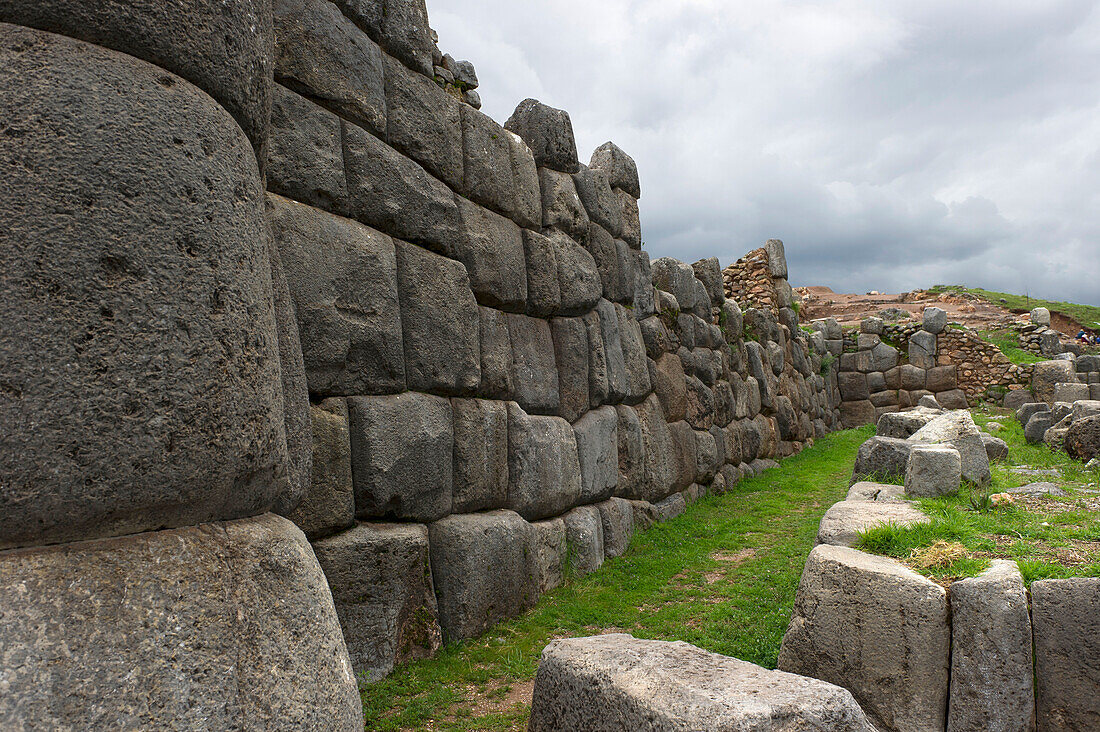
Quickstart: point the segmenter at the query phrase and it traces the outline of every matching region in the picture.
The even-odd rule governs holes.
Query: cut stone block
[[[1076,379],[1076,371],[1073,363],[1069,361],[1056,360],[1032,364],[1032,376],[1031,391],[1039,401],[1051,404],[1055,401],[1054,392],[1058,383],[1073,383]]]
[[[952,656],[948,726],[952,730],[988,730],[992,732],[1007,732],[1035,730],[1035,706],[1032,651],[1032,633],[1027,592],[1015,561],[993,560],[991,567],[977,577],[952,583],[950,593],[952,620]]]
[[[885,484],[863,481],[851,486],[845,499],[847,501],[873,501],[886,502],[903,500],[905,491],[903,486],[892,484]]]
[[[561,293],[558,276],[558,267],[556,249],[552,241],[543,235],[525,229],[522,233],[525,251],[527,287],[527,314],[539,317],[548,317],[559,312],[561,305]]]
[[[534,562],[531,550],[533,542],[532,527],[513,511],[500,510],[491,512],[448,516],[428,526],[432,574],[437,596],[440,623],[445,641],[450,642],[476,637],[498,622],[518,615],[535,604],[537,597]]]
[[[512,350],[512,381],[516,401],[528,412],[543,414],[556,414],[560,408],[559,382],[551,326],[547,320],[515,314],[506,314]]]
[[[610,558],[621,556],[628,548],[634,532],[634,512],[630,501],[615,497],[596,505],[599,511],[601,522],[605,557]]]
[[[927,370],[936,366],[936,357],[937,339],[935,335],[923,330],[915,333],[909,338],[909,360],[912,365]]]
[[[922,329],[934,335],[941,333],[947,327],[947,314],[943,309],[936,307],[926,307],[923,312],[923,316]]]
[[[978,485],[987,485],[991,479],[988,456],[979,431],[969,412],[961,410],[957,410],[938,416],[911,436],[908,441],[915,443],[923,442],[927,443],[948,444],[957,449],[962,460],[962,478]]]
[[[482,510],[501,508],[506,504],[508,485],[508,412],[506,402],[456,398],[451,400],[454,420],[454,460],[452,513],[469,513]]]
[[[470,280],[470,285],[479,304],[514,312],[526,312],[528,286],[525,253],[521,231],[514,222],[468,201],[461,197],[456,197],[462,226],[462,236],[453,242],[451,256],[464,264]]]
[[[513,369],[513,357],[511,340],[506,314],[498,310],[479,306],[479,332],[481,363],[481,383],[478,391],[481,396],[490,398],[506,400],[514,398]]]
[[[578,576],[586,575],[598,569],[604,561],[604,548],[602,526],[600,511],[594,506],[581,506],[570,511],[562,517],[565,525],[569,560],[571,569]]]
[[[0,654],[5,660],[4,694],[0,694],[0,718],[9,729],[317,729],[349,731],[363,729],[362,704],[326,579],[305,536],[288,520],[269,514],[258,517],[0,554]]]
[[[343,399],[330,398],[310,407],[312,426],[312,460],[311,481],[307,491],[294,511],[287,515],[311,540],[322,538],[352,526],[355,522],[355,509],[352,473],[348,408]]]
[[[512,115],[505,124],[505,128],[516,134],[524,140],[530,148],[539,167],[544,167],[571,174],[577,171],[579,164],[573,130],[568,112],[550,107],[533,99],[526,99],[519,104]]]
[[[597,148],[593,153],[590,160],[590,168],[603,171],[607,174],[610,185],[620,189],[637,199],[641,197],[639,177],[636,164],[633,158],[612,142],[607,142]]]
[[[1031,584],[1031,606],[1035,648],[1036,712],[1039,730],[1087,730],[1100,728],[1100,696],[1095,692],[1100,686],[1100,578],[1072,578],[1057,580],[1041,580]]]
[[[945,730],[951,633],[946,590],[892,559],[869,555],[846,547],[818,546],[810,553],[797,592],[792,620],[782,643],[777,668],[834,683],[850,691],[867,715],[881,728],[905,732],[929,732]]]
[[[916,497],[935,497],[953,494],[958,492],[961,480],[962,461],[958,450],[949,445],[922,445],[913,445],[908,458],[905,476],[905,490],[908,495]]]
[[[313,548],[330,588],[353,668],[357,674],[365,674],[368,681],[375,681],[388,675],[396,665],[433,655],[442,643],[430,565],[427,527],[419,524],[372,524],[362,523],[347,531],[315,543]]]
[[[572,427],[561,417],[527,415],[517,404],[508,403],[508,506],[528,520],[540,519],[562,514],[580,501],[582,488],[576,441]]]
[[[870,732],[874,729],[849,692],[824,682],[762,668],[740,660],[711,653],[682,642],[639,640],[623,633],[552,641],[543,652],[536,678],[529,729],[533,732],[628,730],[814,730],[820,732]]]
[[[356,515],[361,518],[393,517],[398,519],[429,522],[446,516],[452,509],[453,463],[453,411],[449,399],[413,392],[386,396],[350,397],[348,403],[350,418],[353,481],[355,490]]]
[[[336,213],[351,214],[343,154],[341,118],[278,84],[274,84],[271,117],[271,127],[267,171],[267,185],[271,192]]]
[[[573,424],[573,430],[575,435],[580,473],[581,488],[580,503],[595,503],[608,498],[614,494],[618,481],[619,460],[618,455],[617,413],[615,407],[605,406],[587,413]]]
[[[587,329],[583,318],[574,318],[552,318],[550,323],[559,383],[559,414],[569,422],[574,422],[590,409],[589,379],[590,367]]]
[[[541,193],[542,221],[543,229],[557,229],[576,240],[583,240],[588,234],[590,220],[577,192],[573,178],[569,175],[546,167],[539,167],[538,172]]]
[[[875,436],[864,442],[858,450],[853,473],[853,482],[866,478],[882,480],[904,479],[909,454],[913,446],[912,442],[903,439]]]
[[[480,316],[465,268],[459,263],[431,253],[417,246],[396,241],[398,291],[400,300],[406,381],[410,389],[458,396],[474,394],[480,384]]]
[[[929,517],[908,502],[894,501],[867,501],[845,500],[835,504],[825,513],[820,524],[816,542],[820,544],[851,547],[858,541],[859,533],[877,526],[892,524],[899,526],[911,526],[930,523]]]
[[[566,531],[564,522],[561,517],[532,523],[532,551],[536,591],[540,595],[560,586],[563,582],[567,552]]]

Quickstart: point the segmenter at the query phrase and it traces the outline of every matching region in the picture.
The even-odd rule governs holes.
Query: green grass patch
[[[1048,360],[1019,347],[1018,334],[1011,330],[1003,329],[977,331],[981,338],[994,345],[1014,364],[1027,364]]]
[[[993,558],[1016,559],[1028,584],[1037,579],[1077,576],[1100,576],[1100,492],[1100,471],[1086,469],[1083,465],[1041,445],[1027,445],[1020,424],[1005,410],[974,410],[975,421],[983,427],[995,420],[1004,426],[994,434],[1008,443],[1011,454],[1006,462],[992,464],[992,485],[981,490],[965,484],[956,495],[931,499],[917,499],[921,509],[931,517],[931,524],[912,527],[882,526],[862,533],[857,546],[865,551],[898,558],[928,577],[943,581],[973,576],[984,570]],[[985,498],[1021,485],[1044,481],[1064,487],[1067,496],[1024,499],[1017,497],[1014,504],[991,508]],[[1023,467],[1055,474],[1022,474],[1012,469]]]
[[[546,594],[527,614],[494,628],[481,638],[445,647],[436,657],[403,666],[386,679],[361,688],[368,729],[393,730],[430,728],[435,730],[524,729],[529,710],[524,700],[511,700],[514,691],[532,683],[542,649],[553,638],[590,635],[611,630],[651,639],[681,640],[774,669],[805,560],[813,546],[820,520],[826,509],[846,495],[856,450],[874,431],[872,426],[833,433],[771,471],[744,481],[726,495],[706,497],[689,507],[684,515],[636,535],[624,556],[606,561],[600,570]]]
[[[1039,307],[1047,307],[1050,311],[1059,313],[1075,320],[1083,326],[1093,328],[1100,327],[1100,306],[1080,304],[1032,298],[1027,296],[986,290],[981,288],[971,288],[964,285],[937,285],[928,291],[935,293],[950,292],[971,294],[999,306],[1017,310],[1029,310]]]

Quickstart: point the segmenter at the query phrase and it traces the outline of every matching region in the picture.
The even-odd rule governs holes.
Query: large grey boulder
[[[396,250],[391,238],[351,220],[342,218],[273,194],[267,195],[272,227],[296,311],[309,391],[322,396],[343,396],[397,392],[405,389],[405,370],[397,276]]]
[[[5,396],[0,401],[0,548],[100,537],[258,514],[280,503],[290,488],[279,351],[271,276],[271,242],[256,155],[236,120],[204,92],[174,74],[127,55],[57,35],[0,24],[0,88],[7,134],[0,136],[0,158],[6,171],[0,226],[0,284],[4,306],[0,338]],[[240,31],[230,10],[219,41]],[[166,4],[166,23],[183,10]],[[60,14],[77,3],[49,3]],[[152,17],[134,9],[153,34]],[[211,18],[196,6],[192,20]],[[255,46],[242,37],[242,55]]]
[[[461,105],[463,140],[463,186],[461,191],[473,201],[507,217],[524,227],[538,227],[541,221],[541,214],[536,214],[531,205],[537,208],[540,195],[534,162],[522,141],[514,144],[517,138],[488,116],[468,105]],[[525,151],[530,170],[523,172],[512,154],[521,150]]]
[[[586,575],[598,569],[605,559],[601,514],[596,506],[582,506],[570,510],[562,516],[566,531],[567,553],[570,569],[578,576]]]
[[[616,429],[618,441],[617,451],[618,463],[618,474],[616,486],[616,496],[625,497],[637,495],[644,479],[645,461],[645,445],[640,421],[634,409],[626,405],[616,405],[617,425]]]
[[[1047,411],[1034,413],[1028,420],[1024,428],[1025,439],[1028,444],[1037,444],[1042,443],[1048,430],[1053,426],[1054,422],[1051,412]]]
[[[1032,632],[1027,594],[1020,572],[1015,562],[995,559],[989,568],[979,576],[953,583],[950,589],[952,644],[948,730],[988,730],[992,732],[1023,732],[1035,729],[1035,708],[1032,649]]]
[[[268,191],[342,215],[351,215],[343,147],[343,121],[336,115],[279,84],[275,84],[273,90],[266,174]]]
[[[991,479],[988,455],[978,429],[969,412],[961,409],[937,417],[912,435],[908,440],[913,443],[948,444],[958,450],[962,461],[962,478],[978,485],[988,484]]]
[[[922,330],[915,333],[909,338],[909,360],[912,365],[927,370],[936,366],[936,359],[937,337],[929,332]]]
[[[351,397],[349,403],[353,479],[355,492],[356,515],[361,518],[391,517],[404,520],[433,521],[449,514],[452,509],[453,461],[453,411],[449,399],[413,392],[396,395]]]
[[[433,655],[442,643],[429,559],[428,529],[420,524],[362,523],[349,530],[315,543],[313,548],[330,588],[353,668],[357,674],[365,674],[368,681],[375,681],[389,674],[396,665]]]
[[[1095,415],[1076,420],[1071,423],[1066,433],[1063,444],[1065,451],[1074,459],[1087,462],[1100,455],[1100,415]]]
[[[926,307],[923,312],[922,329],[935,335],[943,332],[947,325],[947,314],[943,309],[936,307]]]
[[[581,501],[582,487],[575,434],[568,422],[558,417],[529,415],[516,403],[508,403],[508,506],[528,520],[540,519],[561,514]]]
[[[561,291],[558,276],[558,269],[556,249],[553,242],[545,236],[537,232],[524,229],[522,233],[525,251],[527,288],[527,314],[538,317],[548,317],[559,312],[561,305]]]
[[[662,522],[670,520],[684,513],[687,506],[684,493],[680,492],[676,492],[653,505],[657,521]]]
[[[520,103],[505,124],[505,128],[521,137],[531,149],[536,163],[539,167],[543,167],[570,174],[577,172],[579,164],[573,130],[568,112],[550,107],[533,99],[526,99]]]
[[[896,561],[837,546],[817,546],[809,555],[797,592],[792,619],[782,643],[777,668],[834,683],[851,691],[860,706],[879,727],[900,732],[929,732],[945,730],[951,634],[946,590]]]
[[[450,255],[465,265],[473,292],[479,304],[514,312],[525,312],[528,290],[525,251],[520,228],[512,221],[458,196],[456,197],[463,234],[452,243]]]
[[[629,247],[623,242],[613,239],[611,235],[601,227],[591,223],[584,244],[594,261],[601,280],[603,297],[613,302],[632,304],[635,294],[636,262]]]
[[[1031,388],[1032,392],[1038,400],[1050,404],[1054,402],[1054,393],[1058,384],[1076,382],[1076,371],[1073,363],[1069,361],[1055,360],[1037,363],[1032,365],[1032,381]]]
[[[596,505],[600,515],[605,558],[617,557],[623,554],[628,548],[634,532],[634,511],[630,501],[615,497]]]
[[[670,422],[678,421],[686,418],[687,410],[687,389],[684,372],[680,358],[675,353],[665,353],[658,358],[655,363],[653,386],[656,395],[660,402],[666,417]]]
[[[610,185],[623,191],[636,199],[641,197],[639,177],[636,164],[632,157],[612,142],[609,141],[599,146],[593,153],[590,160],[590,165],[592,169],[604,171],[607,175]]]
[[[581,486],[580,503],[593,503],[609,498],[615,491],[618,482],[619,468],[617,425],[618,417],[615,407],[603,406],[586,414],[572,425],[576,441]]]
[[[223,7],[213,6],[201,0],[168,0],[156,3],[126,3],[111,5],[73,0],[48,0],[32,3],[4,0],[0,4],[0,20],[76,38],[138,58],[167,70],[200,88],[228,110],[252,143],[262,164],[268,128],[273,68],[272,48],[273,40],[272,11],[269,3],[250,0]]]
[[[1039,730],[1088,730],[1100,728],[1100,696],[1095,692],[1100,686],[1100,578],[1073,578],[1058,580],[1040,580],[1031,585],[1031,605],[1035,647],[1036,707]]]
[[[632,312],[620,304],[613,304],[614,310],[618,321],[625,376],[625,387],[624,400],[633,405],[643,400],[652,390],[645,348],[639,323],[634,317]]]
[[[1032,325],[1049,327],[1051,323],[1051,315],[1049,310],[1044,307],[1038,307],[1031,310],[1030,315],[1030,321]]]
[[[494,400],[453,398],[451,402],[454,422],[454,457],[452,503],[451,512],[464,513],[503,507],[507,502],[508,479],[508,412],[506,403]]]
[[[533,528],[516,513],[504,509],[485,513],[451,515],[428,526],[432,574],[437,596],[439,617],[444,639],[449,642],[475,637],[499,621],[518,615],[533,605],[537,599],[533,554]]]
[[[305,536],[286,519],[269,514],[258,517],[0,554],[0,657],[4,658],[4,693],[0,695],[0,727],[7,729],[195,729],[362,730],[362,704],[328,585]]]
[[[906,439],[935,418],[943,413],[942,409],[919,406],[914,409],[901,412],[894,412],[882,414],[877,421],[876,432],[877,436]]]
[[[1035,397],[1031,393],[1029,389],[1023,388],[1010,390],[1006,393],[1003,400],[1003,406],[1007,409],[1015,411],[1024,405],[1035,401]]]
[[[958,492],[961,480],[962,463],[959,451],[951,445],[935,444],[921,444],[913,446],[907,461],[905,476],[905,490],[908,495],[915,497],[935,497],[953,494]]]
[[[688,313],[694,308],[696,296],[694,271],[691,266],[670,257],[661,257],[651,263],[652,280],[655,287],[659,290],[672,294],[681,312]]]
[[[401,314],[406,381],[409,388],[449,395],[472,395],[480,384],[480,349],[479,340],[480,316],[465,268],[462,264],[401,241],[396,241],[397,279]]]
[[[295,510],[287,515],[312,541],[355,525],[355,507],[352,475],[349,418],[346,401],[336,398],[330,398],[310,407],[312,426],[312,450],[311,481],[305,494]]]
[[[710,299],[710,306],[719,307],[725,302],[725,297],[721,267],[717,257],[710,257],[696,262],[691,265],[696,277],[704,286]]]
[[[561,517],[531,523],[532,531],[531,559],[532,559],[535,588],[538,596],[561,585],[564,580],[565,563],[568,556],[565,525]]]
[[[275,0],[272,4],[274,18],[275,50],[274,80],[308,97],[316,99],[335,112],[380,135],[386,134],[386,100],[384,90],[382,50],[331,3],[323,0]]]
[[[890,524],[905,527],[930,523],[929,517],[908,502],[894,501],[845,500],[835,504],[826,511],[820,523],[816,543],[838,546],[853,546],[858,541],[860,532],[879,526]]]
[[[787,262],[786,262],[784,245],[782,241],[777,239],[770,239],[765,242],[764,248],[767,255],[769,273],[772,278],[779,278],[786,279],[788,275]]]
[[[909,454],[913,446],[911,441],[897,438],[876,436],[865,441],[858,450],[853,471],[853,483],[865,478],[876,480],[904,479]]]
[[[831,684],[763,668],[741,660],[711,653],[685,643],[636,639],[623,633],[552,641],[542,652],[535,684],[529,727],[530,732],[639,730],[718,731],[815,730],[822,732],[875,732],[850,693]]]

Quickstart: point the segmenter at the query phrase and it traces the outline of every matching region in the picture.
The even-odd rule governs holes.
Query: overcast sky
[[[724,265],[773,237],[785,241],[792,284],[824,284],[838,291],[902,291],[944,282],[1100,304],[1100,2],[1057,0],[741,2],[725,0],[427,0],[431,24],[439,32],[441,49],[476,64],[485,112],[503,123],[521,99],[532,97],[570,112],[582,161],[601,143],[612,139],[636,159],[641,177],[643,238],[652,257],[671,255],[687,261],[717,255]]]

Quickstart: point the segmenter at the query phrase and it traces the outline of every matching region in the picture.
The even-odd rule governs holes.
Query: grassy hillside
[[[1026,296],[967,287],[963,285],[937,285],[928,291],[938,293],[946,292],[967,293],[997,305],[1017,310],[1028,310],[1038,307],[1046,307],[1052,312],[1059,313],[1074,320],[1087,327],[1095,328],[1100,327],[1100,307],[1095,306],[1031,298]]]

